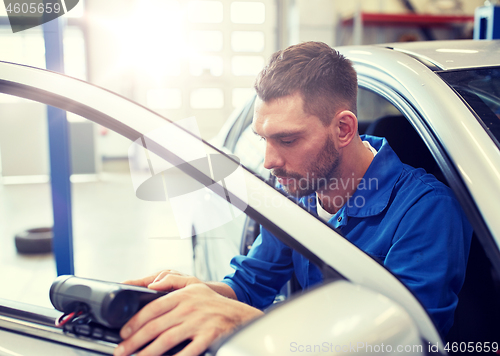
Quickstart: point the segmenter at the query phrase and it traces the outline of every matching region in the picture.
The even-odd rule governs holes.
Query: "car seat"
[[[372,123],[373,122],[367,121],[358,121],[358,132],[360,135],[365,134],[365,133],[367,129]]]
[[[429,150],[417,132],[409,122],[403,115],[392,115],[382,117],[373,122],[365,131],[366,134],[381,137],[385,137],[402,162],[416,168],[421,168],[425,169],[427,173],[433,174],[436,178],[446,184],[446,180],[440,169]]]
[[[476,235],[473,234],[464,284],[458,296],[459,300],[455,314],[454,324],[446,337],[446,341],[451,343],[470,342],[490,342],[490,348],[492,342],[498,342],[500,335],[500,284],[493,267]],[[395,115],[382,117],[371,124],[365,132],[368,134],[381,137],[385,137],[402,162],[417,168],[423,168],[444,183],[447,183],[440,169],[429,150],[417,132],[403,115]],[[450,350],[450,354],[460,354],[459,349],[456,353]]]
[[[472,240],[464,285],[458,296],[459,300],[454,319],[454,324],[447,336],[446,341],[450,343],[472,342],[479,343],[484,346],[486,342],[492,343],[500,341],[500,295],[499,282],[493,267],[477,237],[474,233]],[[450,350],[449,354],[461,354],[461,351],[454,352]],[[484,352],[476,352],[476,354],[484,355]]]

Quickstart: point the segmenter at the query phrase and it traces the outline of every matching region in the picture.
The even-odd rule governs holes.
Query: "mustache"
[[[288,172],[283,169],[273,169],[272,171],[271,169],[271,174],[277,177],[285,178],[290,179],[292,178],[299,179],[303,178],[300,174],[292,172]]]

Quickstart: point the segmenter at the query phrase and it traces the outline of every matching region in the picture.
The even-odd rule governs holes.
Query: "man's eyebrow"
[[[280,132],[270,135],[270,137],[268,138],[276,139],[294,136],[301,135],[303,132],[303,130],[299,130],[297,131],[286,131]],[[260,137],[264,137],[255,131],[255,130],[253,126],[252,127],[252,132],[256,135]]]
[[[301,135],[304,131],[305,130],[298,130],[294,131],[284,131],[280,132],[270,135],[270,138],[276,139],[288,137]]]

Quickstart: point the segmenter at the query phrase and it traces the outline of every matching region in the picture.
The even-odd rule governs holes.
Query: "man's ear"
[[[358,128],[358,124],[356,116],[350,111],[346,110],[339,112],[336,116],[334,120],[337,124],[338,140],[339,148],[347,146],[357,134]]]

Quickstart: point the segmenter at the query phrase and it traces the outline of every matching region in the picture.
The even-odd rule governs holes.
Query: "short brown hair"
[[[304,42],[274,53],[266,67],[259,73],[254,86],[260,99],[266,102],[300,92],[304,101],[304,111],[318,117],[326,126],[330,123],[334,114],[343,109],[352,111],[356,116],[357,84],[357,76],[351,62],[338,52],[323,42]]]

